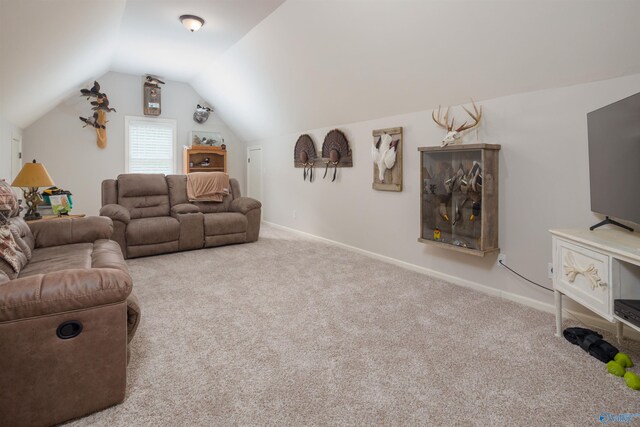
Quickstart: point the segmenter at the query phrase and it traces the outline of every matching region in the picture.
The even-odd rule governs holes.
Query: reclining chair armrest
[[[132,279],[126,272],[116,269],[100,268],[98,269],[70,269],[15,279],[5,283],[0,288],[0,322],[11,321],[100,306],[125,301],[132,291]]]
[[[141,311],[139,303],[136,296],[133,292],[128,295],[127,301],[127,341],[130,343],[138,327],[140,321]]]
[[[181,203],[183,204],[178,204],[172,207],[171,210],[171,215],[175,217],[178,215],[194,213],[198,213],[201,211],[200,210],[196,205],[188,203]]]
[[[35,239],[35,247],[38,248],[78,243],[92,243],[97,240],[111,238],[113,231],[113,223],[111,219],[106,217],[92,216],[81,218],[69,218],[52,221],[39,221],[28,223]]]
[[[100,215],[108,217],[112,219],[112,220],[116,220],[125,223],[123,224],[128,224],[131,219],[129,210],[120,205],[114,204],[108,204],[103,206],[100,210]]]
[[[235,212],[239,212],[243,214],[247,214],[248,212],[252,210],[261,208],[261,202],[252,198],[246,197],[238,197],[231,201],[230,207],[230,211]]]

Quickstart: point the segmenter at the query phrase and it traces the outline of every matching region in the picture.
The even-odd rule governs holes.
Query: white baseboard
[[[555,305],[543,302],[513,293],[507,292],[472,281],[393,258],[309,233],[285,226],[267,221],[261,221],[272,227],[292,232],[298,234],[339,247],[419,273],[440,279],[466,288],[473,289],[488,295],[500,297],[530,307],[553,314],[555,314]],[[611,332],[615,334],[615,325],[598,316],[577,312],[570,310],[564,309],[565,313],[583,323],[589,325]],[[625,337],[640,341],[640,333],[636,332],[628,327],[625,330]]]

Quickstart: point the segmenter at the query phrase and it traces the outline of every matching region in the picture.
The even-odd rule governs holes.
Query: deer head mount
[[[440,146],[444,147],[450,144],[458,142],[462,136],[462,132],[469,130],[478,126],[482,117],[482,105],[479,109],[472,100],[471,102],[473,107],[474,113],[470,111],[463,105],[461,106],[468,115],[473,119],[473,123],[469,124],[465,122],[460,126],[454,129],[454,125],[455,119],[452,119],[449,124],[449,115],[450,107],[448,107],[443,117],[441,119],[441,106],[438,107],[437,118],[435,114],[435,109],[432,113],[432,118],[437,125],[447,130],[448,132],[442,141]]]

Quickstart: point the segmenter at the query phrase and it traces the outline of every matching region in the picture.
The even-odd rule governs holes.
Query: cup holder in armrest
[[[70,339],[75,337],[79,335],[82,331],[83,327],[80,321],[72,320],[61,323],[58,327],[56,332],[57,336],[61,339]]]

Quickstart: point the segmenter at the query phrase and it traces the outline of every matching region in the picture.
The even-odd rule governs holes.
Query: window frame
[[[173,132],[172,153],[173,151],[173,174],[179,173],[178,169],[179,167],[179,162],[177,150],[177,120],[175,119],[162,118],[138,116],[131,116],[127,115],[125,118],[124,129],[125,133],[124,156],[124,173],[133,173],[129,171],[129,152],[130,144],[129,137],[130,133],[129,130],[131,122],[136,122],[140,121],[154,123],[165,123],[171,125]]]

